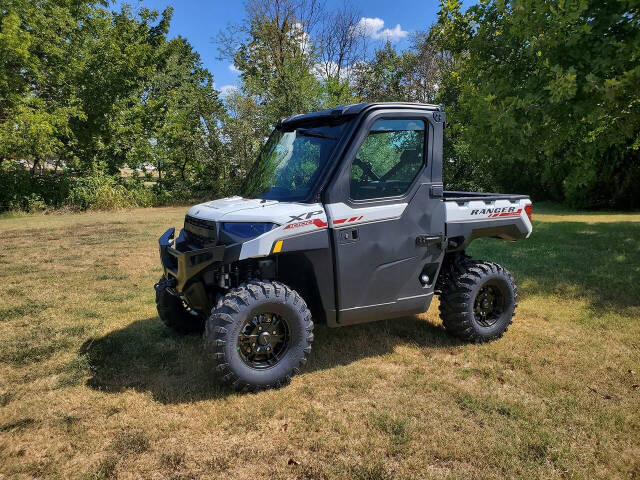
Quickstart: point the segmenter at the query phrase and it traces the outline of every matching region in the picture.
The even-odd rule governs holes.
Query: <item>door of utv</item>
[[[442,123],[434,121],[432,111],[388,109],[373,111],[360,120],[361,124],[344,155],[339,168],[327,191],[325,203],[333,244],[336,280],[337,323],[343,325],[397,317],[426,311],[433,296],[434,284],[443,255],[444,211],[442,196],[441,154],[442,150]]]

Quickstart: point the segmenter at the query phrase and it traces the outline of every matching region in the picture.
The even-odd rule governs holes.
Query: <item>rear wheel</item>
[[[512,322],[517,304],[517,289],[512,276],[508,270],[493,262],[477,261],[465,256],[460,256],[457,261],[450,263],[441,287],[440,312],[445,329],[452,334],[465,340],[476,342],[484,342],[500,338]]]
[[[181,334],[192,334],[201,333],[204,329],[204,319],[194,311],[187,308],[182,300],[178,297],[168,292],[162,285],[165,280],[163,276],[156,285],[156,304],[159,317],[165,325],[174,331]]]
[[[253,391],[279,387],[288,383],[293,375],[297,374],[305,364],[313,341],[313,324],[310,311],[298,293],[280,282],[270,281],[251,281],[227,293],[218,303],[206,323],[204,336],[206,349],[223,381],[241,391]]]

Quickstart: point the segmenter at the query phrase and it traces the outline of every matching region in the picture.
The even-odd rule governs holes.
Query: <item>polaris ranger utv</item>
[[[204,331],[206,350],[223,380],[237,389],[252,391],[284,385],[304,365],[311,350],[314,321],[335,327],[426,312],[435,293],[440,295],[440,312],[446,331],[467,341],[482,342],[500,337],[511,323],[516,305],[516,288],[510,272],[495,263],[473,260],[463,252],[472,240],[484,236],[515,241],[531,234],[531,202],[527,196],[442,191],[442,144],[445,113],[436,105],[396,103],[365,103],[289,117],[276,127],[245,180],[242,195],[203,203],[189,209],[176,239],[172,227],[158,239],[164,274],[155,287],[159,317],[170,327],[182,333]]]

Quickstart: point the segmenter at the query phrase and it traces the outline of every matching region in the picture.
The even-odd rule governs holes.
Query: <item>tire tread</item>
[[[205,326],[204,337],[204,344],[213,361],[216,370],[221,373],[222,381],[236,390],[242,392],[248,391],[255,392],[272,388],[278,388],[290,383],[291,379],[307,362],[307,356],[311,351],[311,345],[313,341],[313,321],[306,304],[300,295],[285,284],[275,281],[252,280],[228,292],[212,310],[211,314]],[[291,302],[300,313],[300,317],[304,323],[303,327],[305,334],[305,345],[302,356],[281,379],[273,384],[257,386],[241,380],[231,369],[224,349],[229,331],[228,326],[237,320],[233,317],[243,310],[239,303],[249,306],[252,298],[255,302],[262,299],[280,298],[283,302]]]
[[[475,260],[464,254],[458,254],[445,261],[436,288],[440,296],[439,312],[445,329],[453,335],[464,340],[479,343],[491,341],[500,338],[505,333],[512,322],[517,304],[517,289],[512,275],[507,269],[493,262]],[[513,291],[514,307],[511,315],[503,328],[489,335],[483,334],[476,328],[470,304],[474,299],[473,291],[477,285],[490,275],[497,275],[505,277]]]

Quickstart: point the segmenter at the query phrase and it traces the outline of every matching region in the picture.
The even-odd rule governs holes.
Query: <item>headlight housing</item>
[[[230,235],[244,239],[254,238],[272,230],[276,225],[272,223],[256,223],[234,222],[225,222],[220,226],[224,232]]]

